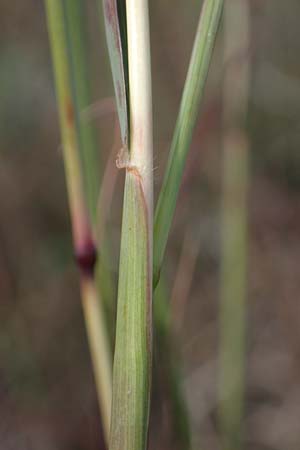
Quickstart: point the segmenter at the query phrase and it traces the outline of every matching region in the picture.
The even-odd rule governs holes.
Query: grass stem
[[[148,4],[147,0],[127,0],[126,5],[128,52],[130,131],[129,151],[119,155],[118,166],[126,170],[121,242],[115,351],[113,377],[113,394],[110,450],[141,450],[146,448],[149,414],[152,361],[152,204],[153,190],[152,167],[152,106]]]
[[[73,236],[74,248],[80,272],[80,284],[82,301],[94,369],[96,384],[104,427],[104,433],[108,438],[111,406],[111,365],[108,341],[104,326],[100,300],[95,285],[94,272],[96,261],[96,249],[85,199],[81,169],[81,162],[79,152],[79,135],[76,123],[76,104],[72,89],[71,64],[68,49],[68,38],[64,5],[60,0],[45,0],[50,41],[54,71],[61,132],[63,145],[63,154]]]
[[[221,248],[220,332],[219,415],[223,450],[238,450],[242,448],[244,412],[245,382],[246,320],[247,269],[247,199],[248,177],[248,141],[245,126],[248,99],[249,79],[249,65],[248,61],[249,41],[249,8],[247,2],[241,2],[237,0],[226,0],[224,10],[224,75],[223,98],[223,159],[222,174],[223,178],[222,189]]]
[[[99,163],[97,143],[95,129],[93,123],[85,119],[83,111],[92,103],[91,94],[87,46],[87,30],[85,4],[84,0],[63,0],[65,13],[65,20],[67,31],[67,42],[70,64],[70,75],[72,83],[73,97],[75,105],[75,117],[77,124],[79,149],[82,161],[84,183],[89,212],[93,225],[95,225],[97,200],[99,189]]]

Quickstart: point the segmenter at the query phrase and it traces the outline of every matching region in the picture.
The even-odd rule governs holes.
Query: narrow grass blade
[[[177,198],[188,151],[191,143],[193,131],[196,123],[199,106],[202,99],[206,80],[208,72],[218,26],[220,19],[223,4],[223,0],[204,0],[199,23],[195,38],[194,45],[183,93],[179,112],[172,141],[170,153],[162,187],[159,196],[157,206],[155,211],[154,230],[154,253],[153,257],[154,277],[154,287],[157,284],[169,233],[176,205]]]
[[[129,136],[129,100],[128,63],[127,55],[126,8],[124,0],[103,0],[103,4],[105,24],[106,34],[109,53],[115,91],[117,107],[119,118],[122,140],[124,148],[127,148]]]
[[[100,406],[104,427],[104,432],[108,437],[110,419],[111,403],[111,366],[109,346],[104,324],[100,301],[95,285],[94,274],[96,259],[96,251],[84,194],[79,151],[79,138],[75,120],[76,114],[76,107],[72,88],[71,66],[68,49],[68,38],[64,6],[61,0],[45,0],[48,26],[55,78],[58,105],[63,146],[63,153],[73,236],[74,248],[80,272],[80,280],[81,294],[93,364]]]
[[[223,103],[223,160],[222,173],[223,177],[222,190],[221,265],[220,320],[220,328],[219,407],[219,417],[223,450],[238,450],[242,448],[243,434],[245,388],[245,354],[247,274],[247,198],[248,176],[248,139],[245,128],[248,98],[249,80],[249,63],[248,59],[249,43],[249,3],[236,0],[225,0],[224,15],[224,70]]]
[[[63,0],[67,33],[67,38],[68,50],[71,67],[70,73],[72,84],[73,95],[75,106],[75,116],[78,131],[79,145],[81,156],[83,163],[83,171],[85,188],[90,214],[93,224],[95,224],[96,212],[96,207],[99,189],[99,159],[96,136],[94,126],[91,121],[85,120],[83,112],[92,102],[91,94],[89,66],[87,47],[87,29],[85,3],[83,0]]]

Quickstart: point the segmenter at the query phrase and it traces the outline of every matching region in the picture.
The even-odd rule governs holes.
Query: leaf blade
[[[126,25],[126,9],[124,0],[103,0],[103,5],[107,43],[109,54],[115,93],[122,140],[123,146],[127,149],[129,137],[129,104],[128,100],[129,90],[128,73],[127,50]]]
[[[195,39],[186,80],[171,146],[168,162],[162,186],[155,211],[154,230],[153,273],[153,283],[154,287],[157,285],[169,233],[171,227],[184,168],[189,148],[191,143],[193,131],[196,124],[199,106],[202,100],[217,31],[220,20],[224,0],[204,0]]]

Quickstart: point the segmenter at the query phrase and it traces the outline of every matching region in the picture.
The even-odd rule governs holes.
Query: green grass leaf
[[[113,78],[116,100],[123,145],[127,149],[129,137],[129,106],[128,97],[129,93],[128,72],[127,44],[126,21],[126,8],[124,0],[103,0],[103,4],[107,42]]]
[[[183,93],[179,112],[176,124],[166,171],[162,187],[155,212],[154,231],[153,275],[154,279],[154,287],[157,284],[167,241],[173,218],[176,206],[177,199],[188,152],[191,143],[193,131],[196,124],[199,108],[203,95],[216,35],[223,5],[223,0],[204,0],[201,14],[188,71]]]

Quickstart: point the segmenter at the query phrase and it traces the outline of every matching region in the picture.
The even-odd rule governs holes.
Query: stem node
[[[95,267],[97,260],[97,250],[94,243],[91,239],[87,239],[81,248],[76,249],[75,253],[75,257],[79,270],[81,274],[87,277],[92,278],[94,274]]]

